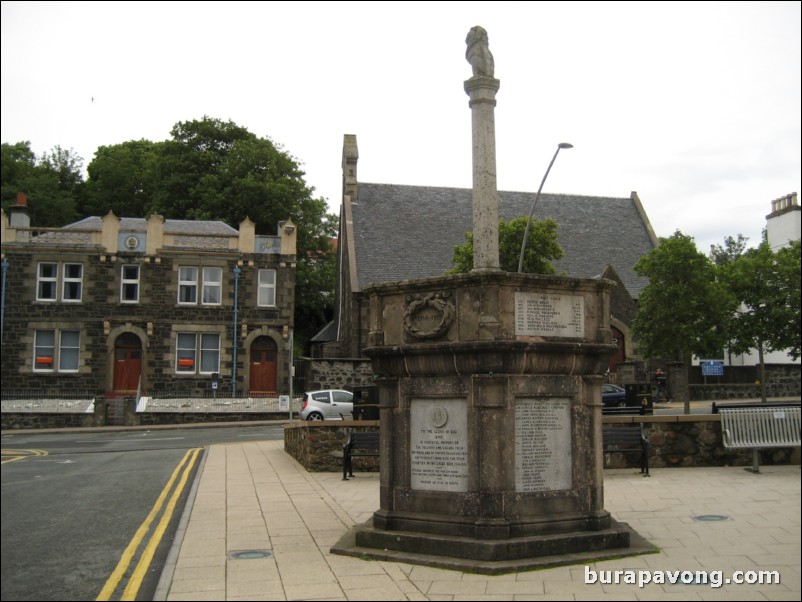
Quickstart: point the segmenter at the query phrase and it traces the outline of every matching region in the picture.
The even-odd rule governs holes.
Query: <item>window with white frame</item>
[[[80,333],[76,331],[61,330],[59,340],[60,340],[59,353],[59,372],[73,372],[78,370],[79,362],[80,340]]]
[[[83,265],[75,263],[64,263],[63,269],[62,302],[80,302],[82,297],[82,287]]]
[[[218,267],[204,267],[202,272],[203,278],[202,301],[203,305],[220,305],[222,298],[222,268]]]
[[[259,307],[274,307],[276,304],[276,270],[272,269],[260,269],[258,272],[258,297],[257,302]]]
[[[36,301],[57,301],[58,271],[59,263],[48,263],[38,263],[37,280],[37,292]]]
[[[201,358],[200,369],[200,373],[210,373],[219,372],[220,358],[220,335],[211,333],[202,333],[200,337],[201,338],[200,353]]]
[[[176,372],[192,374],[199,373],[206,374],[219,372],[220,360],[220,335],[215,333],[177,333],[176,346]]]
[[[179,266],[179,271],[178,304],[197,304],[198,273],[198,267]]]
[[[34,332],[34,362],[33,369],[37,372],[77,372],[79,367],[80,341],[80,332],[76,330],[41,329]]]
[[[78,303],[82,301],[83,264],[77,263],[42,262],[38,264],[36,297],[36,301],[50,301],[54,302],[58,300],[69,303]]]
[[[120,299],[121,303],[139,303],[139,289],[140,265],[123,265],[121,269],[121,294]]]

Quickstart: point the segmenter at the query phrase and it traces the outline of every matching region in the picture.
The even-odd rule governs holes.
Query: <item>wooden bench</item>
[[[720,407],[718,412],[721,416],[721,427],[724,446],[728,448],[751,448],[753,452],[753,467],[745,469],[755,473],[760,473],[758,450],[763,448],[792,447],[800,447],[800,407],[778,406],[766,406],[764,407]]]
[[[645,477],[650,476],[649,472],[648,449],[648,440],[645,435],[641,424],[633,424],[629,426],[603,426],[602,432],[603,436],[603,452],[606,453],[618,452],[623,453],[636,453],[640,454],[640,458],[639,462],[641,475]]]
[[[353,477],[352,457],[377,457],[380,455],[379,444],[380,440],[378,431],[355,431],[351,430],[348,434],[348,438],[343,446],[343,480],[348,480],[348,476]]]

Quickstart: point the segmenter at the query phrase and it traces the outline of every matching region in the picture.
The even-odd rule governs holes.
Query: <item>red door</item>
[[[250,355],[250,389],[252,394],[275,394],[277,391],[277,344],[269,337],[263,336],[256,339],[251,346]]]
[[[114,377],[113,390],[114,394],[135,394],[139,387],[142,363],[142,347],[140,339],[132,333],[124,333],[118,337],[115,343]]]

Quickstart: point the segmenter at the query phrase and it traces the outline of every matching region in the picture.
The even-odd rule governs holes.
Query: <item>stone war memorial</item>
[[[331,549],[335,553],[492,574],[577,563],[657,551],[628,527],[615,521],[604,508],[600,387],[610,354],[615,350],[609,323],[610,281],[503,272],[499,266],[494,114],[498,84],[485,30],[475,26],[468,35],[466,56],[474,75],[464,83],[472,113],[474,268],[470,273],[377,285],[366,290],[370,300],[369,347],[363,351],[370,358],[380,394],[381,446],[380,505],[369,522],[356,527]]]

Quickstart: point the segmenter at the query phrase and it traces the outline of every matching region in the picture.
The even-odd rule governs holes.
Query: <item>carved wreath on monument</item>
[[[445,334],[453,323],[455,312],[454,305],[448,299],[451,293],[431,293],[424,295],[411,295],[407,297],[407,307],[404,313],[404,327],[407,333],[416,338],[425,339],[437,338]],[[434,317],[432,327],[416,325],[416,316],[419,323],[422,312],[430,310]],[[439,321],[435,315],[439,313]]]

